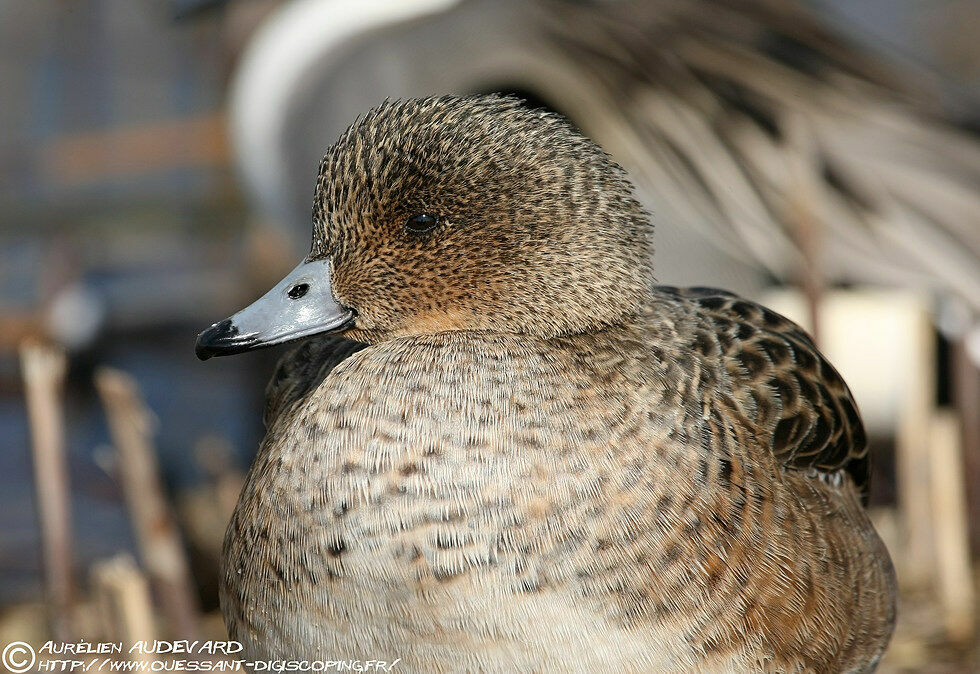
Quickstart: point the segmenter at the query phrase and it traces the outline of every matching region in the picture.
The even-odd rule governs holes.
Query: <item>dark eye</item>
[[[427,232],[435,228],[438,223],[438,216],[426,213],[414,215],[408,218],[405,224],[405,229],[413,233],[422,233]]]
[[[306,295],[309,289],[309,285],[305,283],[301,283],[291,287],[287,293],[289,298],[295,300],[301,298]]]

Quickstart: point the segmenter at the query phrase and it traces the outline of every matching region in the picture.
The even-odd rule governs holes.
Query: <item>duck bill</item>
[[[230,355],[283,343],[315,334],[340,332],[352,326],[356,314],[352,309],[342,306],[335,298],[332,291],[330,259],[303,262],[261,298],[229,318],[214,324],[198,336],[195,349],[197,357],[204,361],[213,356]]]

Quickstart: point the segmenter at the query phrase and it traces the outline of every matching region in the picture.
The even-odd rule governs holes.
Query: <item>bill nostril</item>
[[[293,286],[287,293],[288,297],[295,300],[301,298],[306,295],[309,289],[309,284],[305,283],[301,283]]]

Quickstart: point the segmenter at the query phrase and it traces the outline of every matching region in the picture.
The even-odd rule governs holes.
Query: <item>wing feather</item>
[[[862,494],[866,494],[869,472],[867,439],[857,406],[844,380],[819,351],[807,333],[792,321],[758,304],[721,290],[706,288],[679,288],[658,287],[657,291],[694,304],[700,325],[694,336],[695,340],[714,340],[717,344],[739,413],[753,424],[763,445],[768,446],[781,465],[790,470],[814,470],[828,476],[845,470]]]

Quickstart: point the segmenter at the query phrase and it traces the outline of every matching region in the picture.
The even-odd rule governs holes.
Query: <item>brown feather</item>
[[[335,260],[332,288],[358,319],[345,336],[368,345],[331,338],[312,339],[285,356],[269,389],[268,428],[225,537],[221,599],[230,637],[244,643],[248,659],[400,659],[406,671],[872,671],[894,626],[896,587],[890,559],[861,505],[866,450],[861,423],[845,384],[798,327],[770,311],[722,291],[655,287],[649,265],[649,225],[623,172],[600,150],[554,116],[524,110],[506,98],[443,98],[387,103],[355,124],[327,154],[318,179],[312,256]],[[439,227],[420,236],[404,229],[405,216],[420,208],[439,215]]]

